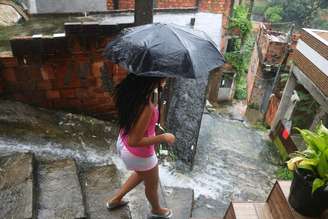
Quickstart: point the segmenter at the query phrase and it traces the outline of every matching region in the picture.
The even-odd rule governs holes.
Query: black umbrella
[[[107,45],[103,54],[110,60],[123,66],[130,72],[138,75],[149,76],[175,77],[179,76],[187,78],[197,78],[207,74],[211,70],[221,66],[224,62],[222,55],[216,46],[204,32],[192,30],[188,28],[170,24],[154,23],[156,24],[149,24],[128,29],[123,33]]]

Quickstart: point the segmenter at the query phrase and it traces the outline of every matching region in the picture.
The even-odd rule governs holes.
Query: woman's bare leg
[[[165,214],[168,210],[167,208],[161,208],[159,201],[158,192],[159,178],[159,174],[158,165],[156,165],[157,166],[148,171],[138,172],[139,175],[143,178],[145,186],[145,194],[148,200],[152,207],[152,212],[155,213],[161,214]]]
[[[143,178],[136,172],[135,172],[131,174],[131,175],[122,186],[116,193],[112,198],[108,199],[108,202],[113,203],[117,203],[121,202],[122,198],[129,192],[139,184],[142,182]]]

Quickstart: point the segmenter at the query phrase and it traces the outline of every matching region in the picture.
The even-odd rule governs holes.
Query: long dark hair
[[[128,74],[128,76],[124,79],[116,86],[115,90],[114,99],[118,113],[118,120],[120,128],[124,130],[123,134],[127,134],[131,129],[146,105],[148,104],[150,96],[155,88],[159,85],[160,81],[164,78],[156,77],[147,77],[137,76],[133,74]]]

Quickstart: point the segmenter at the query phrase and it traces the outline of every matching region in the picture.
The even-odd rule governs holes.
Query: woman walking
[[[115,93],[115,101],[118,112],[120,130],[117,143],[117,151],[128,169],[134,171],[132,174],[115,195],[107,201],[107,209],[112,210],[126,205],[129,202],[122,200],[125,195],[143,181],[145,185],[145,194],[152,208],[150,215],[153,218],[170,218],[172,214],[171,210],[160,206],[158,194],[159,176],[158,161],[155,152],[154,145],[164,142],[170,144],[174,143],[175,137],[172,133],[167,133],[156,135],[155,130],[155,126],[158,120],[158,107],[152,100],[154,89],[165,84],[165,78],[153,77],[147,77],[137,76],[133,74],[129,74],[116,88]]]

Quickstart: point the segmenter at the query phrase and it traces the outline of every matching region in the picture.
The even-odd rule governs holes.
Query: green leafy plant
[[[273,23],[280,22],[282,20],[282,16],[283,10],[282,6],[278,5],[277,5],[275,6],[274,6],[267,8],[264,14],[265,15],[265,19]]]
[[[276,176],[278,180],[289,180],[293,179],[293,175],[292,171],[291,171],[286,167],[288,166],[283,166],[279,168],[276,172]]]
[[[244,38],[251,32],[252,28],[252,24],[250,20],[248,18],[248,8],[242,5],[239,5],[234,8],[232,16],[229,18],[229,22],[228,29],[230,31],[236,30],[240,31],[240,34],[241,38]]]
[[[306,144],[307,149],[303,151],[299,151],[292,154],[292,158],[287,162],[288,169],[293,171],[297,168],[305,169],[311,171],[313,174],[314,180],[312,186],[312,193],[321,187],[328,185],[328,129],[321,123],[314,132],[306,129],[297,129],[301,134]]]
[[[241,50],[241,39],[237,40],[234,44],[234,51],[228,52],[225,53],[225,59],[227,63],[231,64],[236,71],[237,75],[236,80],[236,85],[235,98],[241,100],[246,98],[247,96],[247,85],[246,72],[248,71],[248,67],[251,59],[251,56],[253,48],[255,42],[255,38],[256,37],[251,34],[249,34],[245,40],[245,44]]]
[[[297,93],[299,97],[300,101],[297,104],[297,106],[293,114],[292,122],[294,127],[305,128],[305,127],[309,127],[309,123],[311,123],[312,119],[315,115],[319,106],[319,105],[308,92],[300,90]]]

